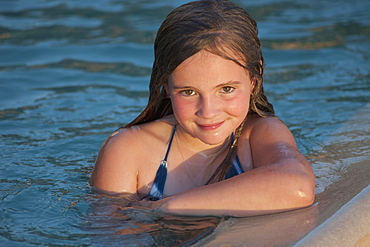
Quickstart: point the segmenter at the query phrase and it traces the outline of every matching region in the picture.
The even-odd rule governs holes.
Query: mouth
[[[219,123],[205,124],[198,124],[199,128],[200,128],[205,131],[209,131],[217,129],[224,123],[224,121]]]

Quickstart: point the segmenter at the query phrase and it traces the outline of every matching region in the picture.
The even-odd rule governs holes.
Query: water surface
[[[94,1],[72,0],[0,0],[0,152],[1,162],[0,185],[0,242],[5,246],[32,246],[91,245],[144,246],[192,244],[201,239],[205,242],[219,244],[226,239],[241,243],[269,243],[273,246],[291,245],[324,220],[370,183],[370,176],[370,78],[369,69],[370,33],[369,2],[360,0],[348,1],[290,0],[235,1],[249,11],[258,22],[266,63],[266,91],[279,116],[292,131],[302,152],[309,158],[316,175],[316,189],[318,204],[308,209],[278,215],[239,219],[232,218],[163,216],[130,204],[129,198],[102,197],[91,190],[87,183],[98,149],[108,134],[136,117],[147,103],[148,84],[153,57],[153,42],[160,23],[172,9],[187,1],[124,1],[104,0]],[[271,236],[266,238],[265,230],[270,228]],[[272,240],[284,235],[281,242]]]

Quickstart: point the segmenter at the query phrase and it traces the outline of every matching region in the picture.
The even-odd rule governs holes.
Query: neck
[[[225,157],[231,145],[231,137],[227,138],[221,143],[217,145],[210,145],[203,142],[197,138],[190,136],[187,132],[181,131],[181,127],[179,125],[175,134],[176,143],[176,147],[179,153],[182,160],[181,162],[182,166],[195,186],[198,187],[205,184]]]
[[[181,149],[186,153],[190,155],[192,155],[201,156],[198,158],[202,158],[213,159],[217,156],[221,155],[224,151],[230,147],[231,137],[226,138],[223,142],[220,143],[215,145],[211,145],[203,142],[197,138],[192,136],[188,133],[180,126],[178,125],[176,133],[178,140],[181,144]]]

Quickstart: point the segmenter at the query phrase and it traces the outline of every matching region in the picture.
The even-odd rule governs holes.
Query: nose
[[[198,110],[196,115],[203,118],[207,119],[211,119],[221,114],[222,113],[220,101],[214,96],[201,96],[199,99],[199,103]]]

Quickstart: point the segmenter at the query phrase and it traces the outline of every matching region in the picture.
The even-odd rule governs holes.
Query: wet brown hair
[[[172,11],[163,22],[158,31],[154,46],[155,59],[153,65],[149,89],[150,96],[146,107],[137,118],[124,127],[129,127],[158,119],[173,113],[171,102],[165,90],[165,86],[171,73],[185,60],[202,50],[206,50],[222,57],[233,61],[247,70],[251,79],[255,83],[250,102],[250,109],[247,115],[256,114],[262,117],[274,116],[273,106],[268,102],[263,89],[263,80],[264,60],[261,49],[261,44],[259,39],[256,21],[242,8],[226,0],[201,0],[185,4]],[[236,154],[237,141],[242,128],[242,124],[235,132],[235,138],[228,155],[207,183],[212,183],[224,179],[227,170]],[[236,59],[236,55],[242,58],[243,63]]]

